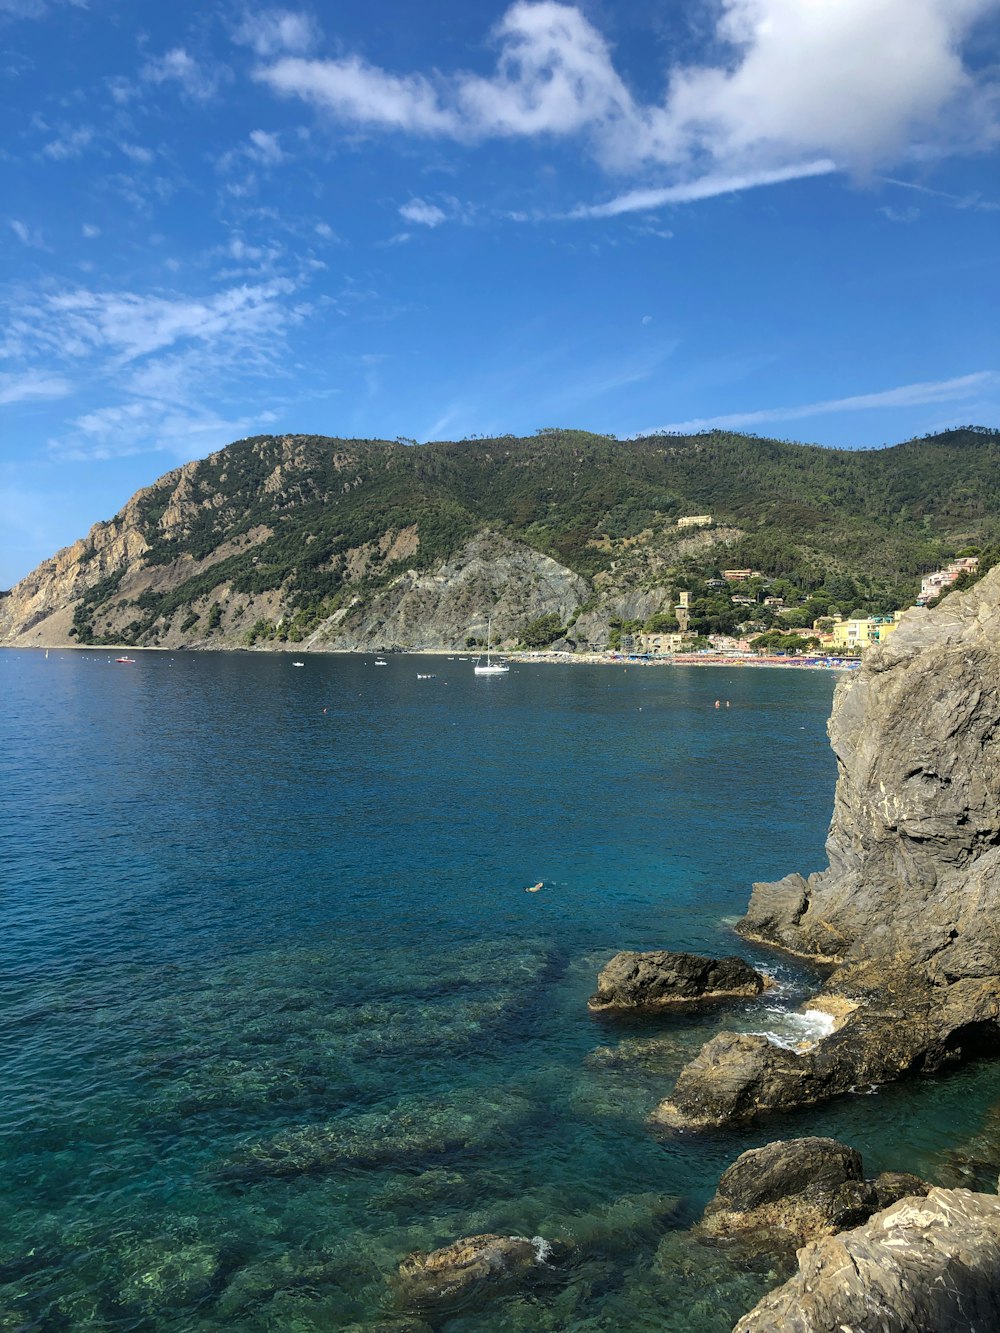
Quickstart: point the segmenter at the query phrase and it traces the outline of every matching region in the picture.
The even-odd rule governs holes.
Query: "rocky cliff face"
[[[877,1330],[881,1333],[968,1333],[997,1327],[1000,1316],[1000,1198],[958,1190],[932,1189],[926,1198],[906,1197],[858,1228],[806,1245],[798,1254],[799,1271],[790,1281],[769,1295],[738,1323],[733,1333],[840,1333],[844,1330]]]
[[[463,649],[468,636],[485,642],[491,618],[493,643],[517,643],[519,629],[539,617],[554,613],[564,623],[587,598],[590,591],[586,581],[547,556],[499,534],[484,531],[472,539],[452,558],[430,571],[407,570],[367,602],[360,600],[329,617],[310,637],[305,646],[370,651],[386,645],[414,649]]]
[[[967,593],[949,596],[935,610],[910,612],[898,631],[837,692],[829,729],[839,772],[827,849],[829,868],[806,879],[796,873],[775,884],[757,884],[740,933],[806,955],[833,961],[903,955],[928,964],[933,975],[945,981],[1000,972],[1000,935],[995,914],[1000,896],[1000,566]]]
[[[998,567],[966,594],[953,594],[932,611],[914,613],[837,693],[829,730],[840,768],[825,871],[807,878],[795,873],[777,883],[755,885],[748,913],[737,927],[746,937],[839,966],[810,1003],[836,1016],[836,1030],[809,1050],[796,1053],[777,1048],[762,1036],[726,1033],[718,1036],[681,1072],[673,1093],[654,1113],[654,1122],[672,1129],[719,1125],[808,1104],[917,1073],[932,1073],[971,1056],[1000,1051],[1000,579]]]

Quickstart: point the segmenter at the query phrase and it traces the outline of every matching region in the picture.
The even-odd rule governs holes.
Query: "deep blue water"
[[[947,1178],[952,1144],[976,1133],[999,1090],[993,1066],[840,1102],[819,1112],[738,1134],[654,1138],[644,1122],[682,1064],[723,1024],[778,1031],[811,982],[807,973],[734,940],[728,923],[743,910],[752,880],[821,867],[835,773],[824,731],[835,678],[823,672],[523,665],[503,679],[474,679],[471,661],[310,655],[295,669],[292,655],[138,653],[135,666],[115,666],[106,652],[1,653],[3,849],[0,937],[0,1180],[0,1329],[329,1330],[403,1319],[392,1277],[403,1255],[485,1230],[575,1241],[572,1260],[534,1285],[423,1318],[445,1333],[494,1329],[723,1330],[776,1279],[776,1271],[693,1242],[686,1232],[725,1166],[743,1149],[783,1133],[832,1132],[857,1145],[872,1170],[895,1166]],[[592,1019],[585,1006],[600,966],[621,947],[741,951],[780,977],[780,993],[750,1007],[623,1025]]]

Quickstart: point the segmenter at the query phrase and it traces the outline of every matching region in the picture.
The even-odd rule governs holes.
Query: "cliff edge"
[[[715,1037],[681,1072],[672,1095],[654,1111],[653,1122],[672,1129],[715,1126],[753,1119],[761,1113],[804,1106],[915,1074],[934,1072],[971,1057],[1000,1049],[1000,566],[965,594],[952,594],[934,610],[911,612],[887,644],[869,656],[855,676],[839,685],[828,729],[839,767],[826,870],[807,878],[795,873],[775,883],[755,885],[748,912],[736,928],[744,937],[838,966],[807,1006],[827,1011],[835,1020],[833,1033],[803,1052],[780,1049],[762,1035],[725,1033]]]

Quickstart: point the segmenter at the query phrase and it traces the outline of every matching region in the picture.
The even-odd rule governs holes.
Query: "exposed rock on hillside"
[[[489,618],[493,618],[493,643],[516,642],[519,630],[536,618],[553,613],[565,622],[590,593],[586,582],[551,558],[500,535],[485,531],[466,543],[454,558],[429,571],[407,570],[367,602],[361,600],[326,619],[308,639],[307,646],[368,650],[390,645],[411,648],[464,648],[467,636],[486,642]]]
[[[597,991],[587,1003],[593,1012],[659,1008],[685,1002],[723,998],[753,997],[760,994],[770,982],[741,958],[730,956],[719,960],[688,953],[663,951],[635,952],[623,951],[614,956],[599,974]]]
[[[734,1333],[841,1333],[842,1329],[871,1330],[881,1333],[967,1333],[1000,1327],[1000,1200],[995,1195],[932,1189],[926,1198],[905,1198],[858,1228],[808,1245],[799,1252],[799,1271],[789,1282],[767,1296],[737,1324]]]
[[[823,986],[818,1003],[842,1010],[839,1028],[807,1052],[781,1050],[760,1036],[724,1034],[715,1038],[681,1073],[672,1096],[658,1108],[653,1118],[667,1127],[698,1127],[749,1119],[759,1113],[805,1105],[915,1073],[935,1071],[970,1056],[1000,1048],[1000,567],[965,594],[954,594],[932,611],[912,613],[885,646],[868,658],[856,676],[839,686],[829,729],[840,768],[825,871],[806,879],[796,874],[774,884],[756,886],[740,933],[799,954],[841,964]]]

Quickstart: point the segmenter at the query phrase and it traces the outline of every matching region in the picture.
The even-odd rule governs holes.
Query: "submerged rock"
[[[843,1329],[876,1330],[880,1333],[966,1333],[1000,1327],[1000,1200],[996,1196],[935,1188],[924,1198],[905,1198],[856,1229],[805,1246],[798,1255],[799,1272],[737,1323],[734,1333],[840,1333]]]
[[[721,998],[752,997],[760,994],[771,982],[742,959],[734,956],[714,959],[684,952],[656,951],[641,952],[623,951],[613,957],[598,976],[598,991],[588,1000],[588,1007],[595,1012],[650,1009],[678,1003]]]
[[[485,1234],[464,1238],[433,1252],[413,1252],[400,1263],[396,1285],[397,1300],[405,1307],[420,1310],[452,1310],[469,1304],[477,1299],[507,1290],[529,1276],[552,1256],[552,1247],[540,1238]]]
[[[268,1139],[251,1144],[218,1168],[218,1174],[227,1179],[240,1180],[328,1171],[342,1165],[366,1166],[415,1159],[491,1145],[523,1125],[531,1116],[530,1103],[515,1095],[486,1088],[460,1091],[447,1098],[413,1097],[400,1102],[391,1111],[366,1113],[325,1124],[284,1131]]]

